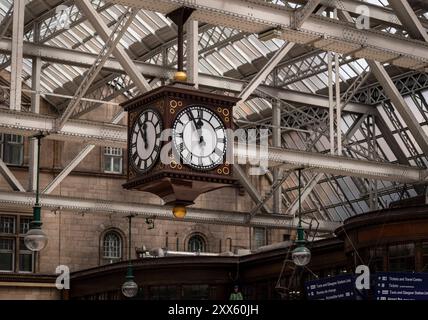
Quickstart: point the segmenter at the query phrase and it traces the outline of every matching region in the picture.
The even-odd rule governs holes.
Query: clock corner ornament
[[[234,142],[228,140],[227,129],[233,129],[233,107],[238,99],[231,97],[210,93],[195,89],[190,85],[177,82],[171,85],[166,85],[150,91],[122,104],[124,108],[128,113],[128,180],[123,186],[128,189],[134,189],[149,192],[157,195],[163,199],[166,204],[174,206],[173,212],[175,216],[180,216],[180,212],[185,212],[185,207],[193,203],[200,194],[236,183],[233,177],[232,164],[227,162],[226,151]]]

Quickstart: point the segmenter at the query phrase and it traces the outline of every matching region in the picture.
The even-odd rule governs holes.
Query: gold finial
[[[186,72],[182,71],[177,71],[174,76],[174,80],[176,81],[185,82],[187,81],[187,76]]]
[[[172,212],[175,218],[183,219],[185,216],[187,212],[186,207],[182,205],[177,205],[173,207]]]

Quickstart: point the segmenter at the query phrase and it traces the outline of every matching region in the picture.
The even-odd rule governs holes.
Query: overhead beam
[[[16,191],[25,192],[25,190],[22,185],[19,181],[10,170],[1,158],[0,159],[0,172],[3,176],[7,182],[12,188],[12,189]]]
[[[41,97],[39,92],[41,91],[41,73],[42,61],[40,57],[34,57],[32,60],[31,88],[34,92],[31,96],[31,112],[36,113],[40,113],[40,107]],[[28,191],[35,191],[37,186],[36,185],[37,179],[38,165],[36,160],[38,156],[38,148],[36,139],[30,139],[29,148],[29,186]],[[37,23],[35,23],[33,29],[33,41],[38,43],[40,32],[40,25]]]
[[[88,145],[83,148],[73,160],[68,163],[66,167],[62,170],[58,176],[48,184],[42,192],[44,194],[49,194],[65,179],[76,166],[80,164],[83,159],[94,149],[95,145]]]
[[[10,105],[10,109],[17,110],[21,110],[22,79],[23,59],[23,45],[25,14],[25,9],[26,1],[14,1],[13,13],[12,30],[11,60],[11,71],[10,69],[11,78]]]
[[[196,89],[199,87],[199,80],[198,76],[199,72],[199,34],[198,21],[191,18],[186,22],[187,31],[186,35],[187,39],[187,45],[186,47],[187,51],[187,55],[186,66],[188,77],[188,81],[193,84]]]
[[[272,145],[275,147],[281,147],[281,102],[277,100],[272,102],[272,126],[273,124],[272,133]],[[273,212],[281,214],[282,212],[282,185],[280,187],[273,191]],[[273,177],[273,185],[276,181],[280,181],[282,177],[283,171],[279,168],[274,168],[272,173]]]
[[[254,91],[266,78],[283,58],[287,55],[290,50],[294,47],[295,43],[291,42],[285,44],[279,49],[275,53],[272,57],[258,72],[251,80],[249,84],[244,88],[238,96],[241,99],[239,103],[241,103],[248,99],[248,98]]]
[[[403,98],[389,75],[381,63],[377,61],[366,59],[366,61],[369,66],[371,71],[375,76],[398,112],[403,119],[418,144],[424,153],[428,155],[428,136],[422,127],[412,111]],[[345,14],[339,12],[340,19],[346,19],[346,21],[350,22],[350,18]]]
[[[95,62],[86,73],[80,83],[73,98],[70,101],[58,120],[55,129],[60,130],[75,111],[89,88],[101,70],[103,66],[111,54],[117,47],[121,38],[126,31],[138,12],[136,9],[129,9],[120,19],[113,30],[106,39],[103,47],[99,53]]]
[[[298,31],[293,29],[293,11],[287,9],[283,6],[261,1],[253,1],[249,2],[244,0],[148,0],[144,1],[136,0],[110,0],[110,2],[133,6],[138,8],[156,11],[165,14],[182,6],[186,6],[195,9],[194,18],[199,21],[217,25],[221,25],[252,33],[259,33],[273,27],[283,29],[281,39],[288,41],[324,49],[328,46],[329,50],[344,54],[354,53],[358,57],[374,60],[389,61],[394,65],[411,69],[419,69],[428,65],[428,46],[421,42],[375,30],[360,30],[352,23],[340,22],[329,18],[310,15]]]
[[[113,54],[119,61],[123,68],[132,80],[141,93],[151,90],[151,87],[147,81],[143,76],[142,73],[138,72],[133,62],[119,43],[113,50]],[[103,20],[99,13],[94,8],[89,0],[80,0],[76,2],[77,7],[81,10],[88,19],[93,27],[103,40],[105,42],[109,40],[110,31],[108,27]]]
[[[308,196],[309,196],[313,189],[318,183],[324,175],[323,173],[315,173],[310,179],[305,186],[301,194],[300,201],[303,203]],[[288,208],[286,212],[286,215],[294,216],[297,211],[299,207],[299,199],[297,196],[295,199]]]
[[[412,38],[428,42],[428,35],[426,30],[407,1],[408,0],[389,0],[389,5],[393,8],[395,13],[406,29],[409,33]]]
[[[50,194],[71,172],[73,170],[81,163],[90,152],[94,149],[96,145],[91,144],[85,146],[67,166],[61,171],[59,175],[54,178],[45,188],[42,193],[46,194]],[[118,124],[122,120],[125,115],[125,111],[121,110],[114,116],[111,122],[113,124]]]
[[[234,174],[251,198],[256,204],[258,204],[262,202],[262,198],[259,191],[258,190],[251,182],[247,176],[244,170],[238,163],[233,166]],[[270,213],[270,211],[266,204],[263,204],[261,207],[262,211],[266,213]]]
[[[337,156],[311,152],[301,151],[270,147],[266,153],[260,153],[259,147],[248,151],[246,146],[242,144],[236,144],[234,147],[234,156],[240,158],[246,157],[249,161],[268,161],[271,168],[280,165],[310,168],[314,171],[336,175],[353,176],[378,180],[391,181],[406,183],[421,183],[427,181],[428,173],[428,169],[421,169],[414,167],[393,164],[374,161],[350,158],[342,156]]]
[[[357,17],[361,15],[361,7],[363,6],[367,7],[369,13],[370,13],[371,25],[376,24],[381,24],[387,26],[398,27],[402,26],[401,22],[394,11],[391,8],[378,5],[367,2],[362,3],[361,0],[340,0],[335,1],[329,0],[321,0],[320,4],[325,6],[329,8],[335,8],[339,10],[343,10],[347,12],[353,16],[353,17]],[[308,0],[292,0],[291,3],[301,4],[305,4]],[[422,22],[425,27],[428,28],[428,22]]]
[[[61,206],[62,210],[76,212],[83,212],[87,214],[95,213],[116,214],[132,214],[164,220],[171,220],[177,223],[177,219],[172,216],[172,207],[161,205],[153,205],[140,203],[120,202],[110,201],[102,199],[92,199],[60,196],[48,195],[41,195],[40,201],[43,209],[56,209]],[[203,209],[190,207],[187,211],[186,217],[181,221],[188,222],[195,222],[207,224],[234,225],[248,226],[245,219],[247,213],[241,212],[214,210]],[[269,214],[261,214],[254,217],[250,222],[250,226],[270,227],[283,229],[294,228],[297,224],[297,219],[292,219],[283,215]],[[35,201],[34,193],[14,192],[0,191],[0,202],[3,207],[8,206],[27,208],[31,207]],[[323,232],[332,232],[342,224],[328,221],[320,221],[318,231]],[[303,227],[308,229],[310,225],[310,220],[303,219]]]
[[[320,4],[321,0],[308,0],[306,4],[295,12],[294,15],[293,27],[297,29],[300,28],[305,20],[310,17],[310,16],[314,11],[319,4]]]
[[[80,51],[24,42],[24,56],[31,58],[36,57],[40,57],[45,61],[49,61],[64,64],[83,67],[90,67],[95,62],[97,55]],[[270,95],[286,101],[300,105],[314,106],[324,108],[328,108],[328,98],[324,96],[268,86],[264,85],[260,85],[258,89],[262,90]],[[212,88],[235,92],[240,92],[246,87],[246,81],[200,73],[199,76],[199,83],[201,88]],[[134,61],[135,69],[146,76],[162,79],[175,73],[175,69],[138,61]],[[359,103],[349,102],[343,111],[357,113],[371,113],[375,109],[371,106]],[[113,72],[124,73],[127,72],[116,59],[108,59],[105,64],[105,69]],[[10,54],[11,48],[11,39],[0,39],[0,52]]]
[[[76,120],[72,119],[68,121],[60,131],[56,131],[55,126],[55,117],[37,114],[29,112],[19,112],[0,109],[0,132],[4,132],[8,133],[17,134],[29,137],[41,131],[45,131],[48,135],[45,139],[64,141],[73,141],[79,143],[95,144],[96,145],[117,147],[126,148],[127,134],[125,126],[84,120]]]
[[[244,158],[253,161],[269,161],[270,167],[287,164],[287,165],[308,167],[316,171],[333,174],[362,177],[380,180],[408,183],[426,182],[428,171],[413,167],[396,165],[388,163],[347,158],[342,156],[332,156],[323,154],[269,147],[268,154],[260,154],[257,148],[249,150],[248,157],[246,146],[236,145],[234,151],[234,156]],[[7,110],[0,110],[0,132],[12,133],[29,136],[41,131],[45,131],[49,134],[45,139],[72,141],[89,144],[126,148],[127,142],[127,131],[126,126],[82,120],[69,120],[60,132],[56,132],[53,127],[56,118],[27,112],[19,112]]]

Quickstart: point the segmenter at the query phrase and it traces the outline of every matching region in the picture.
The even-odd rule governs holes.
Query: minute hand
[[[189,114],[190,121],[191,120],[194,124],[196,130],[197,130],[199,137],[199,144],[205,143],[204,142],[204,138],[203,140],[202,132],[201,128],[203,124],[203,123],[199,118],[199,121],[196,121],[195,117],[193,115],[191,111]]]

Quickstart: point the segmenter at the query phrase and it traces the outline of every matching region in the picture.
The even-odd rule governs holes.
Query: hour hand
[[[142,135],[144,143],[144,148],[146,149],[148,148],[147,133],[147,125],[145,122],[142,127]]]

